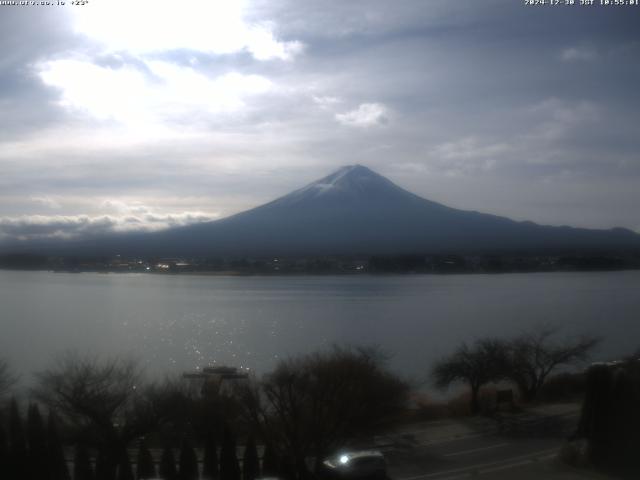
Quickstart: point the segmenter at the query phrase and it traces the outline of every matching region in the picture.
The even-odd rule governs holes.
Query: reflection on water
[[[599,351],[601,357],[615,356],[639,348],[640,324],[637,320],[640,304],[637,288],[640,283],[640,272],[522,274],[500,275],[287,277],[254,277],[174,276],[131,274],[77,274],[0,271],[1,351],[23,375],[45,368],[55,352],[68,348],[105,353],[124,353],[138,355],[153,373],[190,369],[210,363],[231,364],[265,372],[280,358],[337,343],[378,344],[393,354],[392,367],[420,381],[434,359],[449,352],[458,342],[486,334],[510,336],[538,323],[550,323],[562,326],[566,334],[587,332],[605,335],[606,339]]]

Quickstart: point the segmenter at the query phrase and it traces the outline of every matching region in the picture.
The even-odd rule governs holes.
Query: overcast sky
[[[221,217],[267,202],[347,164],[361,163],[425,198],[456,207],[549,224],[609,228],[617,225],[640,231],[640,7],[525,6],[522,0],[322,1],[280,0],[239,1],[225,0],[92,0],[81,6],[0,6],[0,241],[51,235],[68,236],[103,230],[152,229]]]

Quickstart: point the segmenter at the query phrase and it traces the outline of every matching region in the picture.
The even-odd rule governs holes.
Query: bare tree
[[[70,352],[61,356],[53,367],[36,375],[39,383],[34,390],[35,397],[61,415],[63,419],[79,428],[90,432],[109,465],[113,467],[119,463],[125,451],[125,447],[128,442],[145,431],[139,423],[139,416],[135,415],[135,409],[142,376],[136,361],[129,359],[104,359]]]
[[[168,376],[161,380],[147,385],[136,400],[134,411],[136,417],[140,420],[147,418],[147,423],[160,427],[158,433],[167,441],[173,438],[181,438],[185,436],[204,440],[212,436],[217,436],[222,430],[225,422],[233,423],[239,418],[241,406],[236,398],[228,392],[205,392],[197,382],[186,381],[182,376]]]
[[[509,343],[509,351],[505,373],[518,387],[522,400],[531,401],[535,399],[540,389],[551,372],[561,366],[575,364],[587,359],[591,352],[600,341],[598,337],[585,336],[575,339],[566,339],[562,341],[553,341],[558,329],[549,327],[542,327],[534,331],[518,336]]]
[[[391,415],[405,407],[409,386],[384,367],[383,358],[376,349],[341,348],[336,347],[328,351],[295,358],[281,362],[273,373],[262,380],[240,388],[247,414],[270,445],[279,449],[279,455],[291,458],[299,478],[306,475],[305,457],[313,456],[321,460],[333,449],[362,434],[377,428]]]
[[[112,426],[119,423],[132,403],[141,382],[141,373],[136,361],[129,359],[106,359],[102,360],[97,357],[80,355],[74,352],[67,352],[58,359],[57,363],[53,368],[37,374],[38,384],[34,391],[36,397],[77,425]]]
[[[444,389],[457,382],[468,384],[471,390],[470,410],[472,414],[477,414],[479,410],[479,391],[483,385],[503,378],[507,349],[505,342],[495,339],[487,338],[477,340],[470,346],[465,343],[461,344],[453,354],[437,362],[432,369],[432,375],[438,388]]]
[[[0,400],[2,400],[10,391],[17,381],[17,379],[12,373],[9,366],[8,362],[4,359],[0,359]]]
[[[162,434],[171,438],[181,438],[186,435],[191,436],[193,433],[190,426],[199,419],[194,418],[199,396],[193,388],[181,378],[176,376],[166,376],[164,380],[152,383],[146,386],[134,403],[133,412],[139,422],[162,427]]]

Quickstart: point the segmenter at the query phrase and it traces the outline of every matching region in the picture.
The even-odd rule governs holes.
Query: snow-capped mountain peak
[[[364,166],[356,164],[342,167],[333,173],[273,202],[278,205],[291,205],[313,203],[320,201],[333,203],[335,201],[346,202],[363,201],[372,202],[396,200],[400,198],[414,197],[414,195],[397,186],[389,180]]]

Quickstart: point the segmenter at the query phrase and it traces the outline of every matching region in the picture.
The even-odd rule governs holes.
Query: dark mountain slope
[[[154,256],[244,256],[289,255],[440,253],[534,252],[640,250],[640,235],[624,229],[598,230],[543,226],[528,222],[518,222],[502,217],[455,209],[424,199],[404,190],[385,178],[362,166],[346,166],[326,177],[267,204],[218,221],[203,223],[150,234],[122,235],[105,237],[74,245],[74,252],[84,254],[114,254]]]
[[[152,251],[164,254],[189,255],[291,255],[480,252],[514,250],[548,250],[640,248],[640,236],[624,229],[598,230],[542,226],[529,222],[516,222],[502,217],[454,209],[416,196],[363,166],[356,165],[342,168],[329,176],[267,204],[222,220],[175,229],[147,236],[145,243],[137,252]]]

